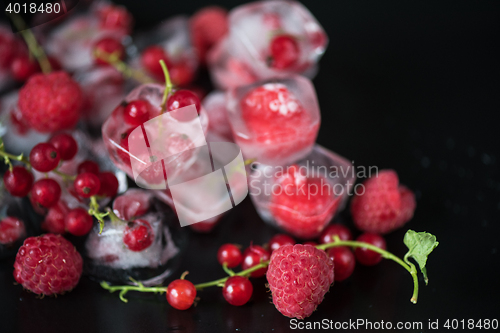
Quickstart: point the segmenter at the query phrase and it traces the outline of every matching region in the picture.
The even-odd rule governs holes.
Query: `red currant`
[[[36,73],[40,71],[40,68],[36,60],[30,58],[26,55],[22,55],[15,58],[12,62],[10,68],[11,73],[15,80],[22,82],[26,81],[29,77]]]
[[[123,116],[126,123],[134,126],[138,126],[149,120],[151,107],[150,103],[147,100],[135,100],[128,103],[124,110]]]
[[[100,188],[98,194],[100,196],[110,197],[114,197],[117,193],[118,192],[119,184],[118,180],[115,175],[111,172],[102,172],[97,175],[99,176],[98,177],[100,182]]]
[[[320,244],[324,244],[334,242],[334,236],[338,236],[340,240],[344,241],[351,240],[352,240],[352,236],[351,232],[348,228],[341,224],[331,224],[324,229],[319,238],[319,242]]]
[[[8,216],[0,221],[0,244],[6,245],[11,244],[18,240],[26,235],[25,225],[24,225],[23,221],[15,217],[10,217]]]
[[[43,207],[48,208],[52,207],[59,201],[61,194],[61,188],[59,184],[53,179],[49,178],[45,178],[39,180],[34,183],[31,192],[32,201],[37,204]]]
[[[378,264],[382,259],[382,255],[366,248],[356,248],[355,253],[356,259],[362,264],[368,266],[372,266]],[[364,233],[355,240],[371,244],[384,250],[386,249],[386,243],[383,237],[380,236],[380,235],[368,233]]]
[[[142,52],[141,57],[141,63],[144,68],[151,74],[158,78],[163,78],[164,76],[162,68],[160,64],[160,60],[164,60],[165,63],[170,70],[171,66],[166,53],[160,46],[154,45],[147,48]]]
[[[194,72],[187,62],[183,61],[184,62],[177,63],[173,66],[169,67],[169,73],[173,84],[177,86],[186,86],[192,82],[194,77]]]
[[[181,310],[185,310],[191,307],[194,302],[196,295],[196,290],[192,282],[182,279],[178,279],[173,281],[168,285],[167,289],[166,298],[169,304],[176,309]]]
[[[295,38],[291,36],[287,35],[278,35],[271,40],[270,46],[271,64],[270,62],[271,67],[278,69],[288,69],[296,64],[300,56],[300,48]]]
[[[232,276],[227,279],[222,290],[223,296],[229,304],[236,306],[241,306],[247,303],[250,299],[252,295],[253,291],[253,285],[248,279],[241,276]]]
[[[243,254],[243,258],[242,269],[245,270],[254,266],[260,263],[260,262],[269,260],[270,256],[269,252],[260,246],[256,245],[251,245],[245,250]],[[267,270],[267,267],[254,271],[250,275],[253,277],[259,277],[264,276]]]
[[[38,171],[43,172],[48,172],[54,170],[58,165],[60,161],[60,156],[56,148],[52,144],[48,143],[38,143],[31,151],[29,157],[30,162],[33,168]]]
[[[65,133],[61,133],[52,137],[48,142],[53,145],[59,153],[62,160],[71,160],[76,154],[78,150],[78,146],[76,141],[72,135]]]
[[[121,30],[127,32],[131,29],[131,26],[133,22],[133,18],[126,8],[122,6],[112,5],[107,5],[99,11],[98,15],[100,22],[100,26],[104,29],[117,30]]]
[[[94,53],[95,63],[101,65],[108,65],[108,61],[104,60],[103,58],[98,56],[99,53],[104,54],[105,57],[108,57],[112,55],[116,55],[118,60],[123,60],[125,56],[125,50],[122,44],[117,40],[113,38],[109,37],[104,37],[96,42],[94,45]]]
[[[65,225],[64,223],[65,217],[68,213],[70,211],[66,204],[62,199],[57,204],[53,206],[49,209],[45,218],[41,225],[42,229],[48,232],[56,234],[61,234],[65,233]]]
[[[349,248],[345,247],[335,247],[328,249],[327,253],[332,260],[333,258],[334,264],[334,277],[335,281],[342,281],[348,278],[353,273],[355,266],[355,258],[353,252]]]
[[[98,176],[94,174],[89,172],[85,172],[78,175],[74,182],[74,187],[77,194],[82,197],[87,198],[97,194],[100,188],[100,181]]]
[[[96,175],[100,174],[99,173],[99,165],[95,162],[90,160],[86,160],[86,161],[80,163],[77,168],[77,172],[78,174],[85,173],[92,173]]]
[[[93,226],[93,219],[84,208],[76,208],[69,211],[64,220],[65,229],[71,234],[77,236],[83,236],[89,233]]]
[[[129,250],[136,252],[139,252],[149,247],[153,242],[154,238],[154,234],[150,224],[146,220],[138,219],[132,222],[129,222],[124,232],[123,241]]]
[[[243,258],[242,254],[240,250],[236,245],[232,244],[223,244],[219,249],[217,255],[218,261],[222,266],[225,262],[228,268],[233,268],[238,266],[242,262]]]
[[[201,107],[201,103],[197,95],[192,92],[188,90],[179,90],[172,94],[169,98],[167,102],[167,111],[174,111],[187,106],[195,104],[196,109],[197,113],[199,114]],[[171,113],[173,117],[182,122],[186,122],[194,119],[182,112]]]
[[[271,252],[272,252],[277,249],[281,246],[286,245],[294,245],[296,244],[295,240],[291,237],[285,234],[277,234],[273,236],[269,242],[269,248]]]
[[[25,167],[21,166],[14,166],[11,172],[9,169],[5,174],[3,178],[5,187],[10,194],[17,197],[23,197],[27,195],[31,189],[34,181],[34,178],[31,172],[28,171]]]

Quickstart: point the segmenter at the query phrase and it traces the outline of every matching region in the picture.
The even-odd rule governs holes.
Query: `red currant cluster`
[[[62,192],[61,184],[67,187],[68,192],[75,198],[82,203],[89,198],[95,203],[96,198],[107,197],[114,197],[117,193],[119,184],[115,175],[110,172],[100,172],[98,164],[94,161],[86,160],[77,165],[77,175],[72,175],[61,172],[59,168],[65,163],[70,163],[77,153],[78,145],[73,136],[67,133],[60,133],[51,137],[49,141],[36,144],[31,151],[27,159],[23,155],[15,156],[5,152],[2,145],[0,149],[0,154],[10,166],[3,178],[5,187],[10,194],[17,197],[29,196],[31,202],[36,212],[46,216],[41,228],[53,233],[61,233],[68,232],[76,236],[86,235],[91,229],[93,225],[93,219],[86,209],[79,207],[69,208],[67,202],[61,198]],[[22,162],[25,166],[20,165],[12,166],[11,160]],[[36,170],[38,176],[36,181],[31,169]],[[44,173],[52,173],[54,177],[43,177]]]

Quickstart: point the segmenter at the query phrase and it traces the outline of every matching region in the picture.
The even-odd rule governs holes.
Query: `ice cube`
[[[344,208],[356,180],[356,171],[351,163],[344,158],[316,144],[310,154],[293,165],[288,167],[276,166],[270,166],[256,163],[253,172],[249,177],[250,196],[259,214],[263,220],[288,232],[299,238],[308,239],[317,237],[335,215]]]
[[[207,113],[209,120],[209,126],[208,128],[209,132],[214,133],[227,140],[232,142],[232,133],[228,118],[227,112],[226,101],[225,93],[221,91],[213,91],[206,96],[203,101],[202,104]]]
[[[230,68],[234,66],[234,58],[239,63],[238,67],[246,67],[251,74],[258,80],[268,79],[284,73],[294,73],[313,77],[316,72],[316,65],[326,48],[328,39],[323,29],[309,11],[300,3],[293,1],[257,1],[237,7],[229,12],[229,35],[209,57],[209,63],[215,83],[222,88],[228,88],[247,83],[250,76],[244,74],[239,83]]]
[[[241,149],[246,159],[255,159],[262,164],[273,165],[285,165],[304,157],[311,151],[319,129],[320,121],[320,113],[314,87],[309,79],[299,76],[291,76],[286,78],[270,80],[236,88],[227,92],[227,104],[229,119],[232,129],[234,139]]]
[[[161,113],[161,105],[163,97],[164,86],[157,84],[146,84],[138,87],[128,94],[123,103],[116,108],[103,125],[102,132],[104,142],[113,163],[120,169],[124,171],[142,187],[149,188],[165,188],[163,165],[164,163],[169,177],[174,177],[192,164],[195,159],[193,148],[202,146],[206,144],[204,133],[206,133],[208,126],[208,116],[202,107],[198,116],[189,121],[179,121],[171,113],[188,111],[196,114],[194,106],[188,106],[175,111]],[[124,105],[136,99],[146,100],[154,107],[150,116],[150,120],[135,128],[125,123],[123,116]],[[170,166],[174,170],[167,170]],[[162,163],[162,157],[166,158]]]

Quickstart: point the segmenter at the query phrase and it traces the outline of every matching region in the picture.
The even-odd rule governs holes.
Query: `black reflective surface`
[[[323,117],[318,142],[360,165],[398,170],[401,182],[416,191],[418,201],[415,217],[406,227],[435,234],[440,244],[428,261],[429,287],[422,284],[418,305],[410,304],[412,285],[410,276],[395,263],[386,261],[373,268],[357,266],[351,278],[333,286],[318,309],[307,321],[331,320],[338,322],[360,319],[397,322],[418,321],[423,323],[423,329],[413,329],[406,332],[428,332],[428,321],[439,319],[441,333],[445,319],[499,319],[499,269],[500,158],[497,114],[499,110],[499,1],[451,1],[429,2],[369,1],[315,1],[306,4],[324,27],[330,37],[330,44],[324,57],[315,83]],[[0,332],[290,332],[290,321],[275,310],[266,291],[264,279],[253,280],[255,292],[250,303],[242,307],[232,307],[223,300],[220,290],[212,288],[199,293],[201,300],[196,307],[183,312],[170,308],[163,296],[129,293],[129,304],[122,303],[116,294],[110,294],[85,277],[75,290],[64,296],[40,300],[13,284],[12,260],[2,260],[0,264]],[[228,214],[211,235],[190,234],[190,245],[178,272],[189,270],[189,277],[194,283],[212,280],[224,276],[216,260],[217,247],[226,242],[235,242],[247,246],[250,242],[265,243],[276,231],[261,222],[248,198]],[[135,13],[139,27],[147,27],[164,17],[179,13],[190,13],[208,2],[201,1],[179,2],[123,1]],[[406,252],[402,241],[404,229],[387,235],[388,249],[401,256]],[[348,211],[338,217],[352,227]],[[232,7],[237,1],[217,2]]]

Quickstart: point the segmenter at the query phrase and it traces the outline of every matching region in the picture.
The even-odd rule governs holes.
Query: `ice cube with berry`
[[[311,239],[317,237],[331,220],[333,216],[343,209],[355,183],[355,176],[352,164],[342,157],[316,144],[313,151],[303,159],[289,166],[284,167],[278,166],[274,167],[255,163],[253,172],[249,177],[250,196],[259,214],[264,221],[276,226],[301,239]]]
[[[232,89],[227,94],[227,102],[228,114],[235,142],[239,145],[246,159],[257,159],[261,164],[274,165],[286,165],[305,157],[312,149],[319,129],[320,121],[320,113],[314,87],[309,79],[299,76],[291,76],[284,78],[270,80]]]
[[[244,67],[248,68],[250,73],[258,80],[268,79],[286,73],[294,73],[313,77],[317,70],[317,63],[324,52],[328,43],[328,39],[323,29],[311,13],[300,2],[290,1],[262,1],[247,4],[237,7],[230,11],[228,19],[229,23],[229,32],[227,38],[215,53],[209,56],[209,61],[216,83],[220,86],[228,88],[227,83],[238,84],[238,82],[224,80],[224,74],[231,75],[229,68],[237,61]],[[241,84],[245,84],[246,76],[244,76]]]

